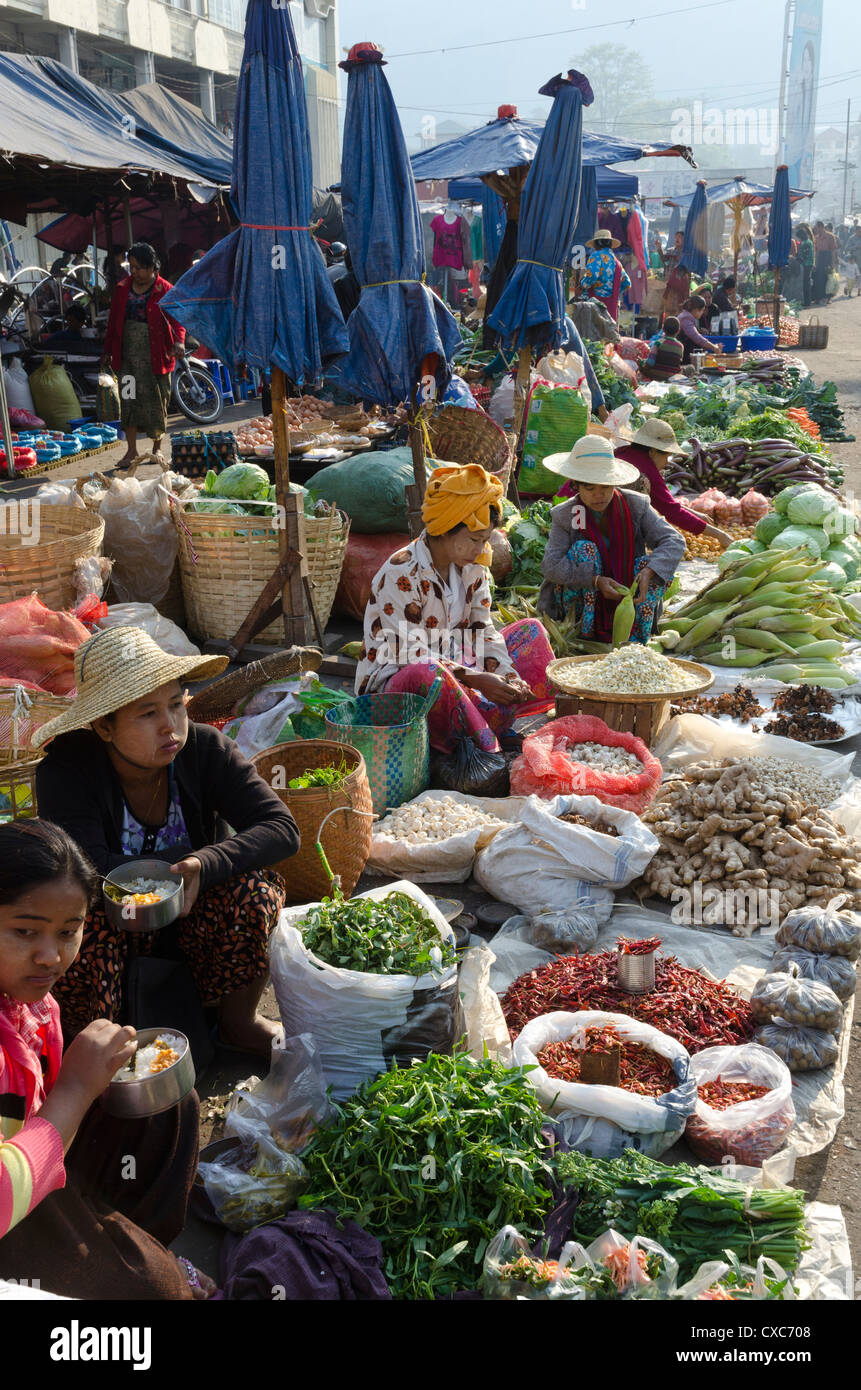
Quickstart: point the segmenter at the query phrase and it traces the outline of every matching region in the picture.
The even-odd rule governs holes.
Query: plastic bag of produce
[[[372,534],[409,531],[403,490],[414,482],[412,455],[410,447],[400,447],[387,451],[369,451],[329,465],[316,473],[307,485],[308,494],[315,501],[322,499],[334,504],[351,518],[353,533]]]
[[[809,952],[845,957],[854,962],[861,953],[861,915],[845,907],[847,895],[838,895],[821,908],[811,904],[792,911],[785,917],[778,930],[776,940],[781,945],[798,947]]]
[[[520,492],[554,496],[560,487],[559,476],[542,467],[544,458],[551,454],[568,452],[576,440],[586,434],[589,422],[590,410],[579,390],[571,387],[556,385],[539,379],[530,393],[527,408],[522,460],[518,481]]]
[[[595,913],[588,909],[577,910],[569,909],[558,911],[547,911],[536,914],[529,919],[529,928],[531,939],[537,947],[555,954],[579,954],[591,950],[597,940],[599,927]]]
[[[728,1104],[718,1095],[710,1096],[712,1103],[699,1094],[694,1114],[687,1121],[685,1139],[698,1158],[710,1165],[719,1165],[727,1155],[737,1162],[758,1167],[781,1148],[795,1121],[791,1077],[788,1067],[770,1049],[754,1044],[708,1048],[691,1057],[691,1071],[699,1090],[713,1083],[738,1083],[769,1088],[765,1096]]]
[[[755,1268],[741,1264],[736,1258],[731,1262],[720,1260],[707,1262],[683,1285],[670,1296],[683,1301],[766,1301],[795,1301],[796,1295],[791,1278],[779,1264],[765,1256],[760,1256]]]
[[[602,805],[589,797],[559,797],[548,802],[531,795],[523,804],[518,822],[499,831],[488,846],[476,855],[474,878],[495,897],[530,915],[547,910],[593,910],[600,922],[606,921],[612,909],[613,890],[627,885],[643,871],[658,849],[658,841],[634,814]],[[599,813],[619,829],[617,838],[583,826],[562,821],[559,816],[572,809],[590,819]]]
[[[43,418],[50,429],[67,431],[70,420],[80,418],[82,413],[81,405],[65,368],[48,355],[28,379],[33,403],[32,408]]]
[[[112,576],[115,594],[121,603],[142,602],[157,605],[166,596],[177,555],[178,543],[177,532],[160,492],[161,478],[152,478],[142,482],[132,477],[113,480],[99,507],[99,514],[105,522],[104,552],[115,560]]]
[[[164,652],[176,656],[195,656],[200,654],[199,649],[188,638],[178,625],[162,615],[152,604],[144,603],[112,604],[98,623],[99,628],[126,626],[139,628],[148,634]]]
[[[804,978],[822,983],[830,988],[843,1004],[853,997],[857,986],[857,977],[855,967],[852,962],[844,957],[813,953],[794,946],[784,946],[774,954],[770,966],[771,972],[786,972],[791,965],[796,965]]]
[[[526,1074],[543,1108],[552,1113],[568,1147],[601,1158],[614,1158],[631,1145],[655,1159],[680,1138],[688,1117],[693,1113],[697,1098],[696,1084],[690,1073],[690,1057],[684,1047],[674,1039],[647,1025],[624,1015],[597,1011],[566,1012],[558,1011],[531,1020],[519,1034],[513,1045],[514,1065],[533,1069]],[[597,1029],[612,1024],[623,1044],[635,1044],[669,1063],[666,1075],[676,1077],[666,1092],[655,1098],[616,1086],[563,1080],[549,1074],[538,1055],[551,1044],[566,1042],[581,1050],[585,1042],[587,1029]]]
[[[400,532],[375,535],[364,535],[351,530],[348,540],[334,603],[335,611],[362,621],[370,597],[372,580],[392,554],[410,544],[410,535]]]
[[[769,513],[771,505],[769,499],[751,488],[741,497],[741,504],[742,518],[745,525],[755,525]]]
[[[476,853],[487,845],[506,822],[516,822],[523,804],[523,798],[470,796],[454,791],[429,790],[420,794],[374,825],[370,853],[365,870],[408,878],[413,882],[464,882],[471,874]],[[474,824],[457,825],[452,803],[478,814]]]
[[[755,1042],[775,1052],[792,1072],[813,1070],[832,1065],[837,1059],[839,1052],[838,1040],[833,1034],[820,1030],[785,1024],[780,1018],[761,1027],[755,1032]]]
[[[679,1266],[677,1261],[657,1242],[640,1235],[631,1240],[610,1229],[588,1246],[584,1254],[595,1268],[609,1270],[619,1296],[626,1299],[666,1299],[675,1286]]]
[[[835,1032],[841,1027],[843,1011],[839,1000],[830,986],[803,978],[797,966],[793,965],[786,972],[768,973],[757,980],[751,995],[751,1009],[754,1022],[765,1023],[780,1019],[789,1024]]]
[[[483,1266],[482,1291],[485,1299],[496,1301],[581,1301],[598,1296],[595,1292],[587,1292],[586,1281],[577,1278],[572,1267],[576,1263],[581,1270],[585,1262],[584,1248],[574,1241],[566,1244],[558,1261],[542,1259],[533,1255],[528,1241],[512,1226],[506,1226],[495,1235],[486,1249]],[[590,1272],[595,1270],[589,1261]],[[570,1268],[571,1277],[565,1277]]]
[[[457,969],[454,962],[418,976],[353,970],[331,964],[306,948],[300,927],[317,903],[284,909],[270,943],[270,971],[286,1037],[307,1033],[314,1035],[325,1080],[336,1100],[348,1097],[364,1081],[395,1065],[409,1065],[413,1057],[424,1058],[431,1052],[449,1054],[465,1031],[457,984]],[[410,898],[437,929],[441,942],[455,943],[452,930],[429,897],[419,887],[405,880],[374,889],[350,900],[353,905],[368,900],[376,904],[397,893]]]
[[[713,513],[715,522],[720,526],[727,524],[741,524],[743,519],[742,506],[741,500],[736,498],[725,498],[721,500],[716,500]]]
[[[613,731],[601,720],[593,716],[576,715],[559,718],[525,738],[521,754],[512,764],[510,776],[512,794],[533,795],[549,799],[562,793],[596,797],[607,805],[641,813],[654,797],[662,777],[662,766],[641,741],[632,734]],[[592,742],[633,755],[641,761],[642,769],[637,772],[611,772],[578,760],[576,744]]]
[[[452,753],[439,757],[436,762],[435,778],[444,788],[470,795],[490,797],[506,795],[509,789],[508,763],[503,753],[482,749],[469,735],[458,737],[455,748]]]
[[[13,428],[28,428],[26,424],[22,425],[11,419],[13,413],[27,413],[31,418],[39,418],[34,416],[35,407],[27,373],[18,357],[13,357],[4,370],[4,377],[11,424]]]

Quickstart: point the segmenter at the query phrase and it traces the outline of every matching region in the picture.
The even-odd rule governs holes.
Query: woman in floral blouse
[[[499,751],[498,733],[511,745],[511,726],[515,718],[552,707],[553,699],[545,674],[553,655],[542,624],[527,620],[496,631],[490,619],[491,600],[486,567],[490,559],[489,538],[501,515],[502,486],[497,479],[477,465],[437,468],[430,479],[423,506],[424,532],[389,559],[374,578],[364,620],[364,640],[355,682],[357,694],[383,690],[426,694],[437,675],[442,675],[444,687],[429,716],[430,743],[437,750],[450,753],[461,736],[470,735],[483,750]]]
[[[597,232],[595,237],[586,243],[591,249],[580,280],[581,286],[589,295],[604,304],[614,321],[618,321],[619,302],[622,294],[630,287],[631,280],[613,252],[621,243],[608,230],[602,229]]]

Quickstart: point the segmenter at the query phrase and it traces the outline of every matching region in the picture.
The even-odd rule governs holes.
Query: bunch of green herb
[[[383,1247],[385,1276],[395,1299],[428,1299],[479,1286],[486,1247],[501,1226],[512,1222],[530,1239],[536,1238],[553,1203],[548,1165],[540,1158],[543,1112],[523,1071],[461,1054],[449,1057],[433,1054],[407,1069],[396,1069],[362,1085],[353,1097],[337,1107],[337,1119],[318,1133],[302,1156],[309,1174],[309,1187],[298,1203],[304,1208],[330,1207],[342,1218],[350,1218],[379,1239]]]
[[[557,1158],[557,1173],[564,1186],[578,1190],[579,1197],[572,1228],[574,1238],[588,1243],[611,1227],[630,1239],[639,1233],[657,1241],[679,1262],[681,1279],[690,1278],[704,1261],[722,1258],[727,1250],[746,1264],[754,1265],[761,1254],[773,1259],[791,1274],[807,1244],[803,1216],[804,1192],[788,1188],[755,1188],[708,1169],[681,1164],[668,1166],[629,1149],[619,1159],[603,1160],[573,1152]]]
[[[288,788],[294,790],[321,787],[339,788],[350,775],[353,769],[348,765],[343,755],[341,761],[337,766],[319,767],[307,770],[302,774],[291,779],[288,783]]]
[[[441,938],[434,921],[413,898],[401,891],[394,891],[382,899],[363,897],[346,900],[337,892],[311,909],[297,925],[307,949],[323,961],[337,967],[368,973],[420,976],[427,973],[439,973],[456,963],[454,944]]]
[[[784,439],[795,445],[807,453],[826,453],[820,441],[814,438],[780,411],[769,408],[761,413],[739,421],[729,426],[726,432],[726,438],[743,438],[753,441],[765,439]]]

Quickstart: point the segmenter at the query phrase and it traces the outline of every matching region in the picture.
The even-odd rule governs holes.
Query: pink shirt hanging
[[[432,260],[434,267],[444,267],[461,270],[464,265],[462,227],[462,218],[458,215],[452,223],[447,222],[443,214],[438,214],[431,222],[430,226],[434,234],[434,246]]]

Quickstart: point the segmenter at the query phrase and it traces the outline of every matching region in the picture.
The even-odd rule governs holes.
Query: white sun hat
[[[600,436],[588,434],[578,439],[569,453],[552,454],[544,458],[543,466],[553,472],[574,481],[600,486],[623,487],[637,481],[640,476],[639,470],[633,465],[615,456],[611,441]]]

